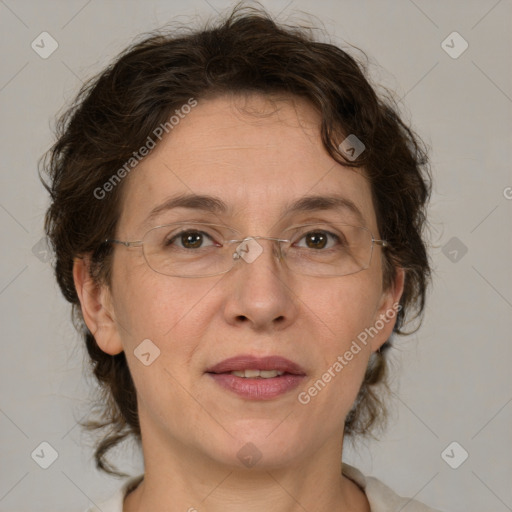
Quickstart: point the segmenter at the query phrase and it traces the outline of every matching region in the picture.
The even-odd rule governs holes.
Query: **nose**
[[[280,254],[278,243],[271,239],[265,239],[261,237],[250,237],[234,248],[233,255],[236,263],[227,276],[229,284],[224,307],[225,320],[232,325],[249,324],[253,330],[271,332],[277,330],[284,329],[294,321],[297,315],[297,298],[293,290],[295,277],[290,274],[279,258]]]

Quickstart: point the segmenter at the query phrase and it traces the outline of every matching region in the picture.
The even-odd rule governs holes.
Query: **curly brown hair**
[[[426,145],[401,118],[394,95],[384,89],[378,96],[367,77],[367,66],[336,45],[313,38],[311,27],[277,24],[264,9],[240,5],[227,15],[199,29],[163,30],[144,35],[119,55],[113,63],[83,86],[71,107],[59,118],[56,129],[57,141],[41,160],[40,176],[52,199],[45,220],[45,231],[55,253],[55,275],[64,296],[71,304],[74,325],[85,341],[94,374],[99,383],[98,418],[82,423],[89,429],[108,429],[95,446],[96,467],[112,474],[126,477],[106,460],[106,452],[123,440],[132,437],[139,443],[141,439],[136,392],[124,353],[110,355],[102,351],[84,322],[73,278],[73,258],[89,255],[91,259],[90,274],[99,283],[110,285],[112,247],[101,242],[114,236],[120,213],[124,180],[115,186],[105,200],[98,200],[95,193],[124,165],[158,127],[168,121],[170,115],[192,97],[198,100],[228,93],[284,94],[306,99],[320,113],[322,142],[332,158],[348,167],[363,168],[371,183],[372,197],[381,236],[391,244],[383,253],[383,284],[385,289],[391,285],[398,267],[405,269],[405,284],[393,333],[404,334],[403,325],[414,318],[421,322],[431,272],[425,243],[426,207],[431,191],[431,182]],[[387,348],[391,347],[391,338],[371,358],[358,396],[346,420],[345,434],[369,434],[372,428],[382,424],[386,416],[382,390],[386,390]],[[340,135],[356,134],[367,149],[355,160],[348,159],[338,146]],[[41,172],[48,174],[49,183],[45,183]]]

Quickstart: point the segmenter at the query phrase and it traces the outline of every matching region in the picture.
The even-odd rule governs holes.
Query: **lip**
[[[289,374],[305,376],[305,372],[302,367],[296,363],[280,356],[257,357],[250,355],[240,355],[222,361],[205,371],[208,373],[213,373],[217,374],[226,373],[233,371],[238,371],[246,369],[273,370],[281,371]]]
[[[205,371],[219,386],[245,399],[252,400],[269,400],[285,394],[299,386],[306,375],[304,370],[296,363],[280,356],[271,356],[260,358],[249,355],[241,355],[222,361]],[[246,378],[233,375],[229,372],[245,369],[276,370],[285,373],[280,376],[272,378]]]

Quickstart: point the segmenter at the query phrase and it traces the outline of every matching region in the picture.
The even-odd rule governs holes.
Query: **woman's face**
[[[393,290],[382,290],[381,247],[374,247],[370,268],[351,275],[325,278],[293,274],[276,258],[271,240],[258,241],[263,251],[252,263],[240,258],[228,273],[200,278],[171,277],[154,272],[146,263],[141,248],[115,245],[111,289],[103,289],[100,300],[104,307],[86,316],[101,348],[112,355],[124,350],[135,383],[144,448],[152,446],[162,459],[180,450],[227,465],[252,465],[256,460],[261,467],[276,467],[308,458],[328,448],[340,449],[345,418],[360,388],[370,354],[388,338],[394,325],[393,304],[398,301],[402,290],[401,272]],[[319,132],[319,116],[309,104],[299,99],[271,103],[265,97],[254,95],[245,100],[224,97],[200,102],[127,177],[116,238],[122,240],[140,240],[149,228],[167,223],[193,220],[233,226],[244,236],[280,236],[283,229],[293,224],[336,221],[366,226],[379,239],[369,183],[360,170],[347,169],[334,161],[323,148]],[[256,358],[279,357],[295,363],[295,376],[250,379],[230,374],[230,363],[216,369],[226,373],[215,376],[207,371],[229,358]],[[213,196],[227,205],[225,212],[183,207],[162,210],[148,222],[149,213],[170,198],[182,194]],[[290,204],[306,196],[326,197],[336,194],[353,203],[361,213],[361,221],[349,207],[288,212]],[[384,326],[362,343],[362,333],[377,323]],[[284,368],[287,363],[271,361],[262,369]],[[239,111],[234,104],[247,106],[250,114]],[[265,363],[239,363],[252,369]]]

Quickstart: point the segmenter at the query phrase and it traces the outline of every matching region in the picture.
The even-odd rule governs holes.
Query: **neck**
[[[250,469],[240,469],[239,465],[230,465],[217,461],[176,442],[167,450],[162,450],[162,446],[167,446],[156,435],[144,440],[144,459],[146,463],[144,479],[135,490],[128,495],[124,503],[123,512],[162,511],[180,510],[190,512],[237,512],[242,509],[246,512],[260,512],[265,509],[274,512],[298,512],[324,510],[336,510],[366,512],[370,510],[365,494],[357,485],[341,474],[341,444],[338,438],[328,441],[314,453],[282,466],[266,466],[258,464]]]

